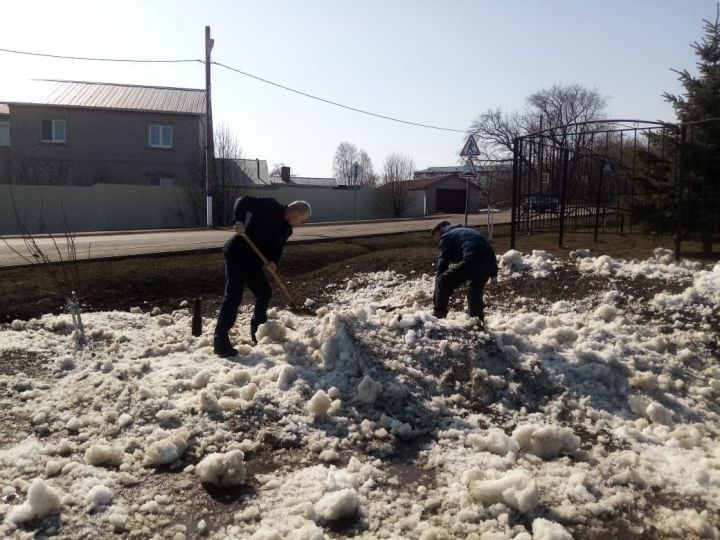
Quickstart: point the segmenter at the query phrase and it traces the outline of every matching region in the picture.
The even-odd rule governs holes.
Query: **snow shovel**
[[[275,281],[287,299],[291,311],[297,314],[308,315],[316,315],[313,311],[303,306],[298,306],[295,302],[291,294],[276,271],[267,266],[270,264],[268,260],[255,244],[245,233],[240,235],[252,249],[264,264],[265,268]]]

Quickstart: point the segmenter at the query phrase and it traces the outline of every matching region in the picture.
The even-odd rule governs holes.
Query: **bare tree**
[[[49,160],[27,159],[17,159],[14,168],[14,174],[17,184],[32,185],[67,185],[70,174],[70,166],[67,162],[60,160]]]
[[[544,135],[539,150],[542,156],[539,162],[549,166],[552,159],[557,159],[558,152],[552,153],[552,147],[567,148],[570,152],[568,193],[582,192],[582,176],[576,173],[576,168],[583,155],[593,151],[594,137],[593,133],[606,128],[600,123],[576,125],[580,123],[603,120],[607,99],[595,89],[589,89],[577,84],[571,85],[556,85],[531,94],[527,99],[527,105],[523,111],[507,114],[498,109],[488,111],[478,116],[472,123],[469,131],[475,135],[481,152],[480,160],[499,160],[512,158],[514,140],[518,137],[542,131]],[[530,174],[539,179],[543,172],[533,163],[529,163],[523,155],[519,157],[532,167]]]
[[[377,181],[377,176],[374,170],[371,158],[365,150],[360,150],[358,155],[359,173],[358,181],[361,187],[376,187]]]
[[[82,283],[80,276],[78,264],[78,256],[75,244],[75,233],[71,232],[68,223],[64,208],[61,204],[64,225],[62,234],[53,234],[49,229],[44,219],[41,199],[40,210],[37,225],[38,234],[47,236],[50,240],[52,248],[44,248],[39,244],[27,225],[21,217],[17,207],[15,195],[11,185],[11,199],[17,225],[25,247],[25,252],[13,247],[4,236],[3,241],[9,249],[28,264],[37,265],[46,273],[52,285],[53,290],[49,292],[58,296],[63,302],[65,308],[71,316],[75,331],[72,336],[78,347],[83,347],[86,343],[86,339],[81,311]]]
[[[216,182],[213,200],[213,221],[220,226],[229,225],[235,200],[245,192],[244,186],[248,181],[249,174],[244,165],[242,148],[237,137],[227,125],[223,123],[215,127],[214,145],[216,164]]]
[[[270,176],[280,176],[281,174],[282,168],[287,167],[289,166],[284,162],[275,162],[277,163],[273,163],[272,168],[270,172]]]
[[[340,184],[343,182],[348,186],[353,185],[352,166],[354,162],[358,159],[358,150],[356,146],[349,142],[341,142],[336,150],[333,162],[333,174]]]
[[[380,189],[381,195],[386,204],[392,212],[394,217],[401,217],[403,213],[407,210],[410,201],[409,197],[408,182],[412,177],[415,165],[412,159],[408,156],[398,153],[393,153],[386,158],[383,167],[383,183]]]
[[[594,89],[588,89],[578,84],[566,85],[557,85],[535,92],[527,98],[527,107],[519,112],[505,113],[499,109],[489,110],[479,115],[471,124],[469,131],[476,136],[482,153],[479,159],[499,159],[511,157],[513,147],[513,141],[517,137],[538,131],[553,128],[548,131],[548,137],[556,144],[571,144],[578,150],[585,148],[588,142],[586,137],[575,137],[570,141],[570,135],[575,134],[577,130],[567,125],[588,121],[601,120],[604,116],[607,98]],[[594,131],[592,126],[584,131]],[[598,126],[595,130],[602,129]]]

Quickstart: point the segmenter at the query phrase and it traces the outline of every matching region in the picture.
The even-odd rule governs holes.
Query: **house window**
[[[172,148],[173,142],[173,135],[172,126],[166,125],[151,125],[149,128],[149,146],[152,148]]]
[[[65,120],[42,120],[41,131],[42,131],[41,138],[42,142],[55,143],[64,143],[66,140],[66,125]]]
[[[152,186],[169,187],[173,187],[175,184],[175,179],[172,177],[152,177],[148,179],[148,185]]]
[[[10,145],[9,122],[0,122],[0,147],[6,146]]]

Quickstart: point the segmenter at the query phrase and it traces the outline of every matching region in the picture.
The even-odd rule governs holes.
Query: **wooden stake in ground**
[[[202,327],[201,304],[201,298],[196,298],[193,303],[192,329],[191,330],[193,336],[198,337],[202,334]]]

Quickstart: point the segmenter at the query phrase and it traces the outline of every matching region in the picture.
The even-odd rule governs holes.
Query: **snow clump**
[[[89,465],[113,467],[119,466],[122,462],[125,454],[122,448],[105,444],[96,444],[89,447],[86,451],[85,456],[85,460]]]
[[[363,402],[369,404],[373,404],[377,398],[381,393],[383,389],[382,384],[373,380],[370,376],[366,375],[362,380],[358,386],[358,398]]]
[[[244,462],[244,453],[240,450],[233,450],[226,453],[212,453],[205,457],[196,467],[196,473],[202,482],[221,487],[234,486],[240,485],[244,482],[246,474],[246,470]]]
[[[580,445],[581,441],[580,437],[576,436],[572,429],[563,427],[537,424],[528,424],[517,427],[513,433],[512,438],[519,444],[520,448],[529,453],[544,459],[552,459],[557,457],[562,453],[567,453],[575,451]]]
[[[308,402],[307,405],[307,409],[310,414],[316,417],[322,417],[327,415],[332,403],[332,401],[328,395],[322,390],[318,390]]]
[[[37,519],[41,519],[60,512],[62,507],[61,499],[57,491],[46,483],[41,479],[35,479],[30,485],[26,502],[19,506],[12,509],[8,515],[8,521],[15,523],[23,523]]]
[[[522,470],[515,470],[498,479],[472,481],[468,487],[468,491],[472,498],[487,506],[497,503],[504,503],[522,513],[526,513],[536,507],[539,502],[539,493],[534,479],[526,472]]]
[[[168,465],[173,463],[180,458],[187,448],[188,444],[187,440],[191,434],[186,430],[180,429],[168,437],[154,442],[146,450],[143,463],[147,466],[155,466]]]

